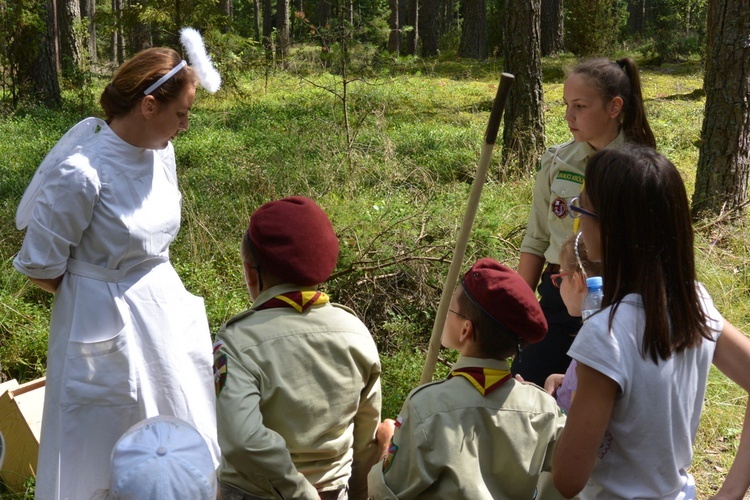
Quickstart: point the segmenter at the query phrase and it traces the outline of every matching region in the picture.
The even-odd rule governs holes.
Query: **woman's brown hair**
[[[140,52],[121,65],[115,74],[112,81],[103,91],[100,98],[100,104],[108,120],[129,112],[145,97],[144,91],[182,62],[181,56],[174,50],[167,48],[150,48]],[[197,84],[197,77],[192,67],[186,66],[150,93],[158,102],[167,103],[177,99],[186,87]]]

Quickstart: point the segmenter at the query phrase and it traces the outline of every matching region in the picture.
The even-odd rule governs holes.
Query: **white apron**
[[[33,278],[53,278],[65,273],[56,295],[51,319],[46,390],[36,487],[36,499],[88,499],[108,486],[111,450],[119,437],[134,423],[154,415],[172,415],[190,422],[204,435],[218,465],[219,450],[216,441],[215,406],[210,335],[202,299],[187,292],[169,261],[168,247],[179,229],[181,197],[176,182],[171,144],[163,153],[136,148],[122,141],[106,126],[78,153],[73,155],[47,174],[34,208],[22,248],[14,262],[15,268]]]

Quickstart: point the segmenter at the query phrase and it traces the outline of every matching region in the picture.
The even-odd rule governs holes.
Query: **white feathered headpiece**
[[[207,53],[201,36],[198,31],[192,28],[187,27],[180,30],[180,40],[185,50],[192,67],[197,73],[201,86],[213,94],[220,89],[221,79],[220,75],[213,65],[211,59]]]

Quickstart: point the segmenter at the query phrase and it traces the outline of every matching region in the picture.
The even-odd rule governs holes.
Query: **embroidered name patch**
[[[579,184],[583,184],[584,179],[583,175],[578,173],[567,171],[561,171],[557,174],[556,179],[564,180],[572,182]]]

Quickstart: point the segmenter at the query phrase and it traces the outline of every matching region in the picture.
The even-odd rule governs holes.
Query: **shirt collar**
[[[574,160],[580,161],[584,161],[597,151],[587,142],[576,142],[577,147],[575,153],[572,155]],[[605,146],[603,149],[618,148],[622,146],[626,141],[624,132],[621,128],[615,139]]]
[[[278,295],[294,291],[312,291],[316,290],[316,286],[303,287],[298,285],[286,283],[270,287],[259,294],[253,303],[252,310]]]
[[[453,369],[457,369],[461,368],[470,367],[488,368],[502,370],[510,370],[509,363],[505,360],[501,360],[493,358],[479,358],[460,355],[453,366]]]

